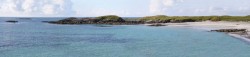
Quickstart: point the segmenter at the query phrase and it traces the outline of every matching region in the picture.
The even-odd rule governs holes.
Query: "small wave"
[[[250,39],[241,35],[235,34],[233,34],[229,33],[229,35],[236,38],[246,42],[249,44],[250,44]]]

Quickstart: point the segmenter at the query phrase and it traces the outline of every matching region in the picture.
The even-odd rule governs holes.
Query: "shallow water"
[[[45,19],[43,18],[28,20],[22,20],[13,18],[15,20],[19,20],[19,23],[9,23],[3,22],[7,19],[0,19],[0,57],[250,57],[250,45],[245,42],[235,38],[229,36],[223,33],[211,32],[207,32],[206,30],[189,28],[190,27],[152,27],[140,25],[129,25],[106,27],[101,27],[98,25],[59,25],[43,23],[40,21],[49,20],[56,20],[57,18],[50,19],[50,18]]]

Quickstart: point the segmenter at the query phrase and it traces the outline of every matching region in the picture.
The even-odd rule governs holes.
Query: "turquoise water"
[[[96,25],[57,25],[44,23],[40,22],[42,19],[26,20],[19,20],[20,22],[15,24],[3,22],[7,19],[2,19],[0,22],[0,57],[250,57],[250,45],[247,43],[238,39],[229,36],[223,33],[212,32],[208,32],[205,30],[189,28],[190,27],[152,27],[140,25],[133,25],[127,26],[129,25],[106,27],[100,27]],[[51,18],[47,20],[52,20]]]

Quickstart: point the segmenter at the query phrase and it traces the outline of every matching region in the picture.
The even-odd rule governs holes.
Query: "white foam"
[[[233,34],[229,33],[229,35],[241,40],[245,41],[250,43],[250,39],[247,38],[243,36],[237,34]]]

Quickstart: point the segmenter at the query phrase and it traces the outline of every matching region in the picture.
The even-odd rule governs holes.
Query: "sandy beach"
[[[225,21],[213,22],[209,21],[206,21],[202,22],[193,22],[179,23],[166,23],[166,25],[170,26],[174,26],[189,27],[193,27],[195,28],[208,30],[211,31],[209,30],[224,29],[245,29],[250,30],[250,23],[248,22],[231,22]],[[249,36],[250,31],[247,31],[247,34],[242,34],[232,33],[228,33],[229,35],[243,40],[250,42],[250,34]]]

